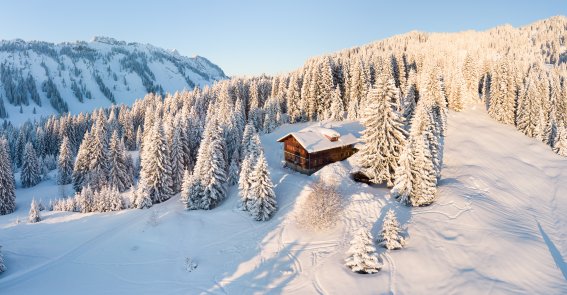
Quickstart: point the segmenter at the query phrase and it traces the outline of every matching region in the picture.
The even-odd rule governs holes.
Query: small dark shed
[[[310,175],[330,163],[343,160],[351,156],[357,151],[355,146],[359,141],[358,134],[354,132],[345,132],[342,134],[333,129],[317,126],[309,127],[298,132],[292,132],[279,139],[278,142],[283,142],[284,156],[286,166],[302,173]]]

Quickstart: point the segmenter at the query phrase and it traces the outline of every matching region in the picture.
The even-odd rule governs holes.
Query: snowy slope
[[[281,145],[275,141],[287,133],[300,130],[310,124],[285,125],[262,137],[278,199],[279,210],[271,221],[255,222],[245,213],[237,210],[237,196],[234,186],[228,200],[212,211],[184,211],[177,197],[147,210],[126,210],[118,213],[88,214],[52,212],[44,213],[45,220],[38,224],[14,223],[17,218],[25,220],[31,197],[56,197],[61,193],[53,181],[44,181],[38,188],[17,190],[17,212],[0,217],[0,242],[3,246],[8,271],[0,276],[1,294],[35,294],[52,290],[59,294],[196,294],[200,293],[227,294],[281,293],[296,294],[509,294],[519,293],[558,294],[567,293],[567,238],[566,233],[567,213],[567,161],[551,152],[545,145],[522,135],[511,127],[495,123],[481,109],[451,114],[445,149],[445,160],[438,200],[430,207],[410,209],[390,200],[386,189],[352,182],[347,176],[356,157],[328,166],[311,177],[281,167]],[[383,254],[385,268],[375,276],[354,274],[342,265],[351,232],[362,224],[371,227],[374,235],[378,235],[382,218],[390,207],[395,210],[401,223],[406,226],[409,244],[406,249]],[[338,183],[346,204],[337,228],[321,233],[305,232],[296,226],[295,217],[308,191],[307,187],[317,176]],[[191,257],[199,264],[192,273],[185,270],[185,257]]]
[[[51,105],[51,101],[42,85],[49,80],[53,81],[62,98],[68,105],[68,110],[72,113],[89,111],[99,107],[106,107],[112,105],[112,99],[101,90],[101,84],[111,92],[117,104],[131,104],[135,99],[143,97],[147,92],[173,92],[205,85],[226,78],[223,71],[205,58],[198,56],[191,58],[182,56],[176,51],[165,50],[148,44],[128,43],[105,37],[96,37],[90,42],[78,42],[56,44],[35,41],[27,42],[22,40],[0,41],[0,63],[4,69],[0,74],[0,94],[9,115],[8,120],[18,123],[30,118],[59,113],[61,111]],[[31,75],[40,99],[39,104],[30,99],[32,93],[24,82]],[[10,102],[9,97],[18,96],[19,93],[27,97],[27,103]],[[101,78],[102,83],[97,82],[97,77]],[[78,91],[73,90],[74,83]],[[35,107],[36,114],[32,114]],[[19,112],[22,104],[22,113]]]

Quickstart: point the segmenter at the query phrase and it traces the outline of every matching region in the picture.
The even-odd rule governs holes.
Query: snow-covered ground
[[[0,275],[0,294],[34,294],[45,293],[70,294],[243,294],[266,293],[307,294],[500,294],[504,293],[551,294],[567,293],[567,160],[556,155],[543,144],[524,136],[511,127],[495,123],[481,110],[451,113],[438,200],[432,206],[412,209],[400,205],[389,198],[387,189],[379,186],[373,187],[351,181],[348,176],[356,157],[328,166],[311,177],[281,167],[281,145],[275,141],[286,133],[303,129],[308,124],[286,125],[262,137],[280,209],[269,222],[255,222],[245,213],[237,209],[237,189],[233,187],[227,200],[219,207],[210,211],[185,211],[177,197],[146,210],[127,210],[116,213],[92,214],[43,212],[44,221],[34,225],[25,222],[32,196],[46,200],[62,193],[51,179],[32,189],[17,189],[17,212],[0,217],[0,239],[8,271]],[[375,275],[355,274],[342,265],[353,230],[360,226],[369,226],[376,238],[382,219],[390,207],[397,212],[400,223],[407,228],[408,246],[403,250],[387,252],[380,248],[385,267]],[[337,183],[345,201],[345,208],[336,228],[322,233],[307,232],[297,227],[295,217],[312,182],[319,177]],[[186,270],[186,258],[190,258],[199,265],[192,273]]]

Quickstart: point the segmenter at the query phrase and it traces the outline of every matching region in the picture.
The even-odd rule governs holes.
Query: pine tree
[[[215,117],[209,119],[205,131],[204,137],[200,145],[196,164],[190,182],[190,187],[185,205],[187,209],[199,209],[210,210],[217,206],[226,196],[226,181],[227,183],[226,171],[227,167],[226,162],[226,148],[224,139],[222,136],[222,129]]]
[[[260,153],[255,167],[250,178],[252,184],[250,189],[247,207],[249,212],[254,219],[258,221],[265,221],[271,218],[276,210],[277,203],[275,194],[273,190],[273,185],[269,174],[267,162],[263,153]]]
[[[537,133],[537,126],[540,119],[541,100],[536,81],[533,73],[530,73],[527,79],[526,83],[522,92],[518,99],[518,105],[516,113],[516,121],[517,127],[521,132],[530,137],[535,137]]]
[[[120,193],[130,188],[133,184],[133,172],[130,166],[129,160],[126,154],[125,147],[122,140],[119,139],[117,130],[115,130],[112,135],[110,143],[109,152],[109,156],[111,164],[110,167],[109,180],[109,184],[117,188]]]
[[[240,170],[240,157],[237,148],[233,153],[232,157],[231,158],[229,167],[228,172],[228,185],[232,186],[238,183]]]
[[[173,189],[173,193],[180,193],[183,179],[184,165],[183,148],[181,140],[181,134],[180,127],[176,126],[178,127],[173,127],[173,135],[170,142],[171,158],[172,175]]]
[[[148,188],[144,183],[139,183],[137,187],[135,188],[133,193],[134,195],[133,197],[134,201],[132,204],[133,209],[134,208],[141,209],[147,209],[151,208],[153,204],[149,189]]]
[[[73,164],[73,157],[71,148],[68,137],[64,137],[61,144],[60,149],[58,160],[58,176],[57,183],[61,185],[65,185],[72,182]]]
[[[405,246],[406,241],[400,234],[401,229],[396,217],[395,212],[391,209],[389,209],[384,219],[382,228],[380,241],[382,246],[383,246],[389,250],[393,250],[400,249]]]
[[[94,193],[94,211],[101,212],[105,212],[118,211],[124,209],[123,201],[117,189],[117,188],[107,185],[103,185],[100,190]]]
[[[339,86],[338,85],[332,93],[330,111],[330,115],[329,119],[333,120],[334,121],[342,121],[344,118],[344,107]]]
[[[251,177],[250,177],[254,167],[254,162],[251,156],[247,156],[243,161],[241,165],[241,169],[239,177],[239,193],[240,199],[239,206],[242,210],[247,211],[249,210],[247,206],[248,206],[248,201],[250,197],[250,189],[252,185],[251,181]]]
[[[82,189],[79,194],[78,192],[77,199],[77,204],[81,213],[85,213],[92,212],[95,210],[95,206],[94,193],[90,186],[88,184],[86,187],[82,188]]]
[[[256,133],[256,130],[251,122],[249,122],[245,127],[243,134],[242,141],[241,146],[240,144],[241,149],[240,156],[242,161],[245,159],[248,154],[250,150],[251,143],[253,135]]]
[[[354,272],[361,273],[367,273],[369,274],[378,272],[382,268],[382,264],[379,261],[373,241],[373,238],[370,232],[364,228],[360,228],[355,234],[350,244],[351,246],[347,252],[346,265],[348,267]]]
[[[557,129],[556,135],[554,139],[554,142],[553,151],[559,155],[565,157],[567,157],[567,129],[564,124],[560,124]]]
[[[28,222],[31,223],[36,223],[41,221],[40,212],[38,204],[35,200],[35,198],[33,198],[31,204],[28,216]]]
[[[386,81],[383,76],[376,82],[376,88],[371,90],[368,97],[368,106],[365,110],[362,120],[362,122],[365,127],[362,136],[363,145],[360,151],[361,164],[366,174],[372,182],[377,183],[385,181],[390,188],[393,185],[394,175],[400,152],[405,140],[405,131],[400,117],[395,108],[394,104],[396,92],[394,85],[393,80]]]
[[[101,115],[97,120],[96,124],[93,128],[91,142],[88,146],[88,152],[87,157],[89,163],[85,178],[86,183],[90,184],[91,188],[96,191],[100,190],[103,186],[108,184],[108,177],[110,170],[109,145],[108,141],[106,123],[103,115]]]
[[[28,187],[32,187],[39,183],[41,179],[41,172],[37,156],[31,142],[28,142],[25,147],[22,163],[21,178],[22,186],[26,188]]]
[[[140,125],[136,130],[135,151],[141,148],[142,140],[143,136],[142,131],[142,129]]]
[[[214,208],[226,197],[226,183],[227,179],[226,174],[226,162],[224,154],[226,148],[224,144],[224,141],[221,136],[221,129],[213,123],[213,129],[211,133],[210,144],[202,160],[209,160],[210,169],[200,171],[201,179],[205,184],[201,201],[200,208],[207,210]]]
[[[182,203],[187,203],[189,199],[189,195],[191,187],[191,172],[190,174],[189,170],[184,170],[184,173],[182,185],[180,199]]]
[[[5,138],[0,138],[0,215],[4,215],[12,213],[16,208],[16,190],[14,186],[14,175],[12,171],[12,167],[8,153],[8,143]]]
[[[410,203],[410,196],[412,195],[412,191],[414,183],[412,172],[414,162],[412,146],[412,138],[410,138],[404,146],[400,154],[400,157],[398,161],[398,166],[396,167],[395,176],[394,186],[391,191],[391,194],[393,198],[401,202],[406,204]]]
[[[186,209],[191,210],[195,210],[200,209],[200,205],[204,190],[203,186],[200,180],[196,175],[192,175],[187,170],[184,176],[184,181],[181,195],[181,199],[184,204]]]
[[[403,98],[401,104],[401,114],[403,118],[405,129],[409,130],[411,120],[412,120],[416,106],[416,102],[418,97],[417,88],[416,84],[411,84],[406,91],[406,95]],[[413,81],[414,77],[412,79],[410,75],[409,81]],[[411,75],[415,75],[414,71],[409,74]]]
[[[496,120],[505,124],[514,124],[515,87],[513,84],[513,79],[511,74],[510,63],[506,60],[502,60],[499,64],[491,80],[490,94],[489,115]]]
[[[295,123],[301,120],[301,110],[299,105],[301,98],[301,86],[300,88],[301,78],[296,74],[292,74],[290,79],[289,86],[287,90],[286,99],[287,112],[290,117],[290,122]]]
[[[412,190],[410,200],[412,206],[424,206],[432,203],[436,197],[436,189],[437,179],[427,138],[424,136],[416,138],[413,142],[413,153],[414,163],[412,173],[414,181]]]
[[[142,170],[140,176],[140,181],[144,183],[144,188],[148,190],[149,195],[153,203],[159,203],[168,199],[173,195],[172,186],[173,187],[171,165],[169,151],[161,122],[156,121],[152,129],[144,139],[143,145],[142,162]]]
[[[72,177],[73,179],[73,186],[76,192],[80,192],[83,186],[88,184],[85,180],[89,167],[89,154],[92,135],[87,131],[84,136],[83,140],[78,150],[77,156],[74,165]]]
[[[4,272],[8,269],[7,268],[4,263],[4,259],[2,251],[2,246],[0,246],[0,273]]]

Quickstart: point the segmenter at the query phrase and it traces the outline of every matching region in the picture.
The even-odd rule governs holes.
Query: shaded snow
[[[567,199],[567,160],[556,155],[543,144],[525,137],[511,127],[493,122],[480,110],[450,114],[444,165],[438,199],[432,206],[410,209],[390,200],[384,187],[355,183],[347,177],[356,157],[326,167],[309,177],[281,167],[282,147],[276,140],[286,134],[312,125],[307,123],[284,126],[262,137],[280,209],[269,222],[255,222],[244,212],[238,211],[236,190],[232,186],[229,199],[212,211],[184,211],[177,197],[146,210],[127,210],[115,213],[91,214],[44,212],[44,221],[37,224],[13,224],[16,217],[25,220],[32,196],[44,199],[59,194],[53,180],[43,182],[34,189],[17,189],[17,212],[0,217],[0,238],[8,271],[0,276],[1,294],[35,294],[53,289],[60,294],[132,294],[195,294],[202,293],[225,294],[279,293],[294,294],[455,294],[504,294],[519,293],[558,294],[567,292],[565,256],[567,252]],[[385,265],[381,272],[373,275],[353,274],[343,263],[352,231],[362,225],[370,227],[376,239],[385,215],[390,207],[395,211],[408,239],[407,248],[389,253],[378,247]],[[306,232],[296,226],[295,216],[309,190],[307,186],[319,177],[337,184],[345,199],[345,208],[336,228],[320,233]],[[187,256],[199,265],[191,272],[184,270]]]

